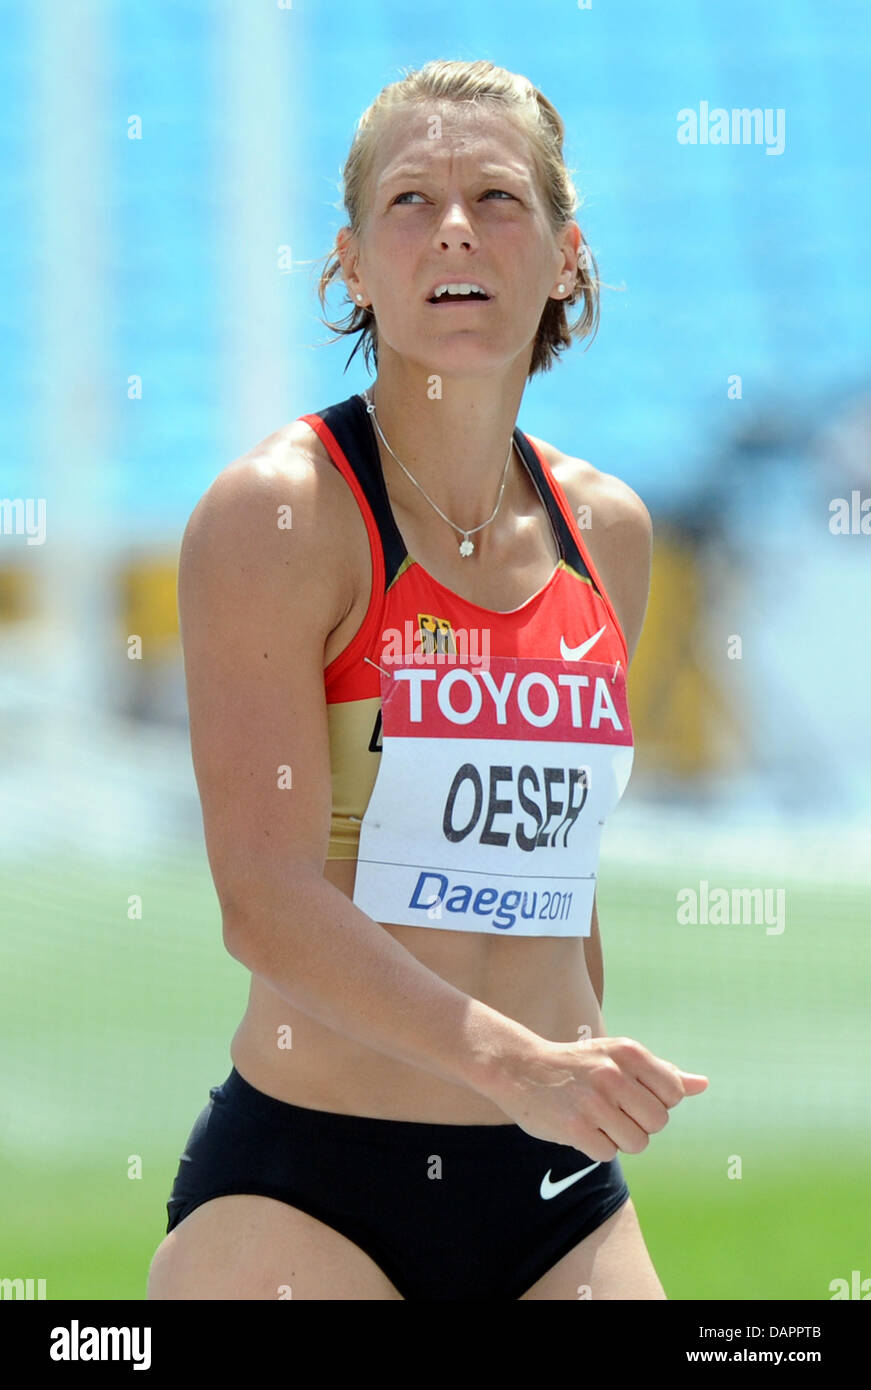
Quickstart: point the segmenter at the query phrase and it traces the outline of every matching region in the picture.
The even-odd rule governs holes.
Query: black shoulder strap
[[[570,530],[564,515],[555,497],[531,442],[519,428],[515,428],[514,439],[543,504],[547,511],[554,529],[563,561],[584,578],[592,579],[587,565]]]
[[[365,404],[358,393],[345,400],[316,413],[331,430],[355,474],[372,512],[379,532],[385,565],[385,591],[389,588],[398,570],[405,560],[407,552],[395,522],[383,478],[379,453]]]

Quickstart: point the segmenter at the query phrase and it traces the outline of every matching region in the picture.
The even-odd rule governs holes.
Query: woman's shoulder
[[[651,535],[652,524],[649,512],[641,497],[623,480],[617,476],[600,470],[584,459],[568,455],[549,443],[531,434],[527,436],[544,456],[555,479],[565,493],[576,516],[579,508],[586,507],[599,513],[598,520],[602,529],[609,529],[616,525],[636,531],[640,538]]]
[[[554,478],[567,500],[593,563],[620,618],[631,657],[640,635],[648,600],[652,559],[652,522],[648,509],[638,494],[623,479],[598,469],[584,459],[571,456],[533,435],[527,435],[547,461]]]
[[[185,533],[186,539],[207,529],[231,529],[238,544],[243,544],[251,533],[265,540],[264,522],[270,522],[269,532],[292,532],[302,545],[309,537],[325,545],[325,530],[332,536],[345,515],[352,517],[356,509],[348,488],[314,431],[298,418],[267,436],[221,468],[200,497],[188,521]]]
[[[311,429],[296,420],[269,435],[222,468],[202,494],[187,522],[181,544],[180,578],[186,589],[208,576],[235,577],[235,582],[264,587],[280,576],[282,591],[289,586],[297,594],[315,583],[327,597],[330,608],[344,611],[356,581],[354,565],[366,557],[366,534],[350,491]]]

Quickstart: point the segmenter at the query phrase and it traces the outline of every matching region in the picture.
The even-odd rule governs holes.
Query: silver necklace
[[[378,422],[374,404],[369,398],[368,391],[363,391],[360,396],[366,403],[367,411],[371,416],[380,437],[391,455],[409,479],[421,493],[443,520],[462,536],[459,546],[459,554],[464,558],[473,554],[475,546],[469,537],[490,524],[494,519],[500,507],[507,478],[507,473],[514,445],[513,434],[505,464],[497,501],[491,516],[477,527],[466,530],[450,520],[421,486],[395,454],[385,437]]]

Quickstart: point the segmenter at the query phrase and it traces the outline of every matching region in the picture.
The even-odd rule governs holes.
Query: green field
[[[776,937],[757,925],[681,926],[676,922],[675,891],[694,880],[683,872],[633,873],[605,864],[598,894],[606,964],[605,1016],[609,1033],[634,1035],[659,1055],[711,1077],[707,1093],[684,1101],[643,1155],[621,1157],[651,1253],[670,1299],[829,1299],[831,1279],[871,1276],[871,1212],[867,1196],[869,1162],[867,940],[871,890],[787,883],[786,928]],[[211,1086],[229,1072],[229,1039],[245,1005],[247,973],[223,952],[216,903],[204,856],[196,853],[130,867],[82,862],[5,866],[0,872],[3,932],[0,984],[0,1277],[46,1278],[49,1298],[141,1299],[148,1263],[164,1232],[166,1199],[184,1139]],[[142,919],[127,917],[130,894],[142,897]],[[131,1158],[141,1164],[141,1177],[128,1176]]]
[[[829,1282],[859,1267],[866,1278],[871,1267],[867,1189],[868,1163],[837,1161],[837,1183],[826,1182],[823,1166],[761,1169],[756,1179],[729,1183],[691,1168],[678,1173],[638,1157],[622,1160],[651,1254],[668,1296],[673,1299],[814,1300],[831,1298]],[[163,1205],[174,1157],[171,1146],[153,1157],[154,1173],[139,1182],[120,1180],[113,1165],[96,1163],[80,1167],[4,1163],[4,1190],[17,1195],[14,1205],[6,1199],[3,1211],[3,1274],[46,1277],[49,1299],[142,1299],[148,1263],[163,1233]]]

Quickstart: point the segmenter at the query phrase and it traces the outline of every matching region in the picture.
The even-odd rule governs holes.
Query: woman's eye
[[[516,200],[513,194],[503,189],[494,188],[486,190],[482,197],[488,197],[493,193],[501,194],[505,197],[512,200]],[[416,192],[409,191],[400,194],[393,200],[395,204],[402,203],[403,200],[414,197],[422,198],[424,196]]]

